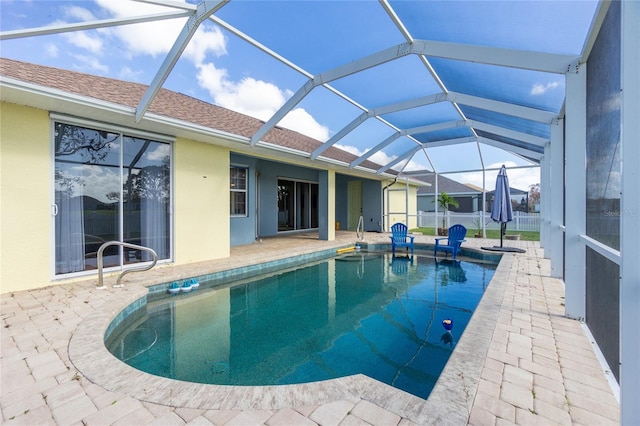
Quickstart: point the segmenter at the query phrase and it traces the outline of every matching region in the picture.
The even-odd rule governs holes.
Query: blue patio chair
[[[396,247],[404,247],[410,249],[412,256],[414,251],[414,236],[407,236],[407,226],[401,223],[396,223],[391,227],[392,235],[390,236],[391,240],[392,248],[392,254],[395,255]]]
[[[435,238],[436,243],[434,252],[434,256],[437,256],[437,251],[444,251],[446,256],[451,252],[454,260],[455,260],[460,249],[462,243],[466,241],[465,238],[467,230],[463,225],[457,224],[450,227],[448,231],[448,238]],[[446,239],[447,240],[446,244],[439,242]]]

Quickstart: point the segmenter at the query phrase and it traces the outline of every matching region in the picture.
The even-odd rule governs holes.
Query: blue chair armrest
[[[445,237],[441,238],[436,238],[434,239],[438,242],[442,240],[447,240],[448,238],[449,237]]]

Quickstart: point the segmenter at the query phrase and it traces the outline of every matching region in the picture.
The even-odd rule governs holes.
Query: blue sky
[[[233,0],[215,15],[313,75],[406,41],[378,1],[259,1]],[[421,39],[563,54],[579,54],[597,4],[593,1],[389,1],[392,7],[415,39]],[[306,76],[264,53],[210,21],[206,21],[195,35],[163,87],[265,120],[269,119],[307,80]],[[184,24],[185,19],[170,20],[0,42],[0,54],[4,57],[149,84]],[[558,112],[564,95],[564,76],[433,58],[431,63],[448,90]],[[126,0],[64,1],[26,0],[0,0],[0,23],[2,31],[92,20],[141,15],[176,10],[146,3]],[[411,55],[333,82],[333,87],[366,108],[373,108],[439,92],[437,82],[426,74],[417,56]],[[278,124],[325,141],[363,111],[322,87],[317,87]],[[428,158],[420,151],[406,166],[406,170],[430,169],[432,164],[440,172],[481,168],[480,153],[485,167],[522,166],[530,164],[523,159],[487,145],[471,143],[427,149]],[[383,117],[402,129],[427,123],[460,119],[450,103],[439,103]],[[355,154],[362,154],[395,131],[374,119],[370,119],[336,145]],[[416,145],[407,138],[402,137],[371,158],[384,165]],[[539,181],[538,169],[511,169],[509,175],[512,186],[522,190]],[[494,116],[513,128],[545,136],[545,126]],[[482,186],[481,173],[447,176],[462,182]],[[462,111],[471,119],[488,118],[485,112],[467,108]],[[487,173],[487,187],[492,188],[497,171]],[[465,129],[456,129],[450,135],[465,136]],[[424,135],[425,141],[440,138],[437,134]]]

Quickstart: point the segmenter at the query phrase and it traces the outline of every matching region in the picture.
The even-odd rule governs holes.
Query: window
[[[247,216],[247,170],[246,168],[231,166],[230,169],[230,216]]]
[[[97,265],[97,251],[105,241],[121,241],[152,248],[157,254],[159,259],[170,259],[171,144],[128,135],[115,131],[100,130],[59,122],[54,122],[54,149],[55,257],[55,274],[69,274],[95,269]],[[104,267],[111,267],[151,260],[149,252],[111,246],[103,253]]]

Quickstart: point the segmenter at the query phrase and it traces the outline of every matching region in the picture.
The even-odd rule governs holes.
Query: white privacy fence
[[[455,224],[461,224],[467,228],[469,233],[475,233],[478,228],[482,230],[482,212],[469,213],[447,212],[445,215],[445,229]],[[507,224],[507,231],[540,231],[540,213],[528,213],[517,211],[513,211],[513,221]],[[430,212],[418,211],[418,227],[442,227],[443,223],[443,213],[438,211],[437,218],[435,212]],[[484,217],[484,221],[486,229],[490,229],[499,230],[499,223],[493,221],[490,217],[490,213],[486,212]]]

